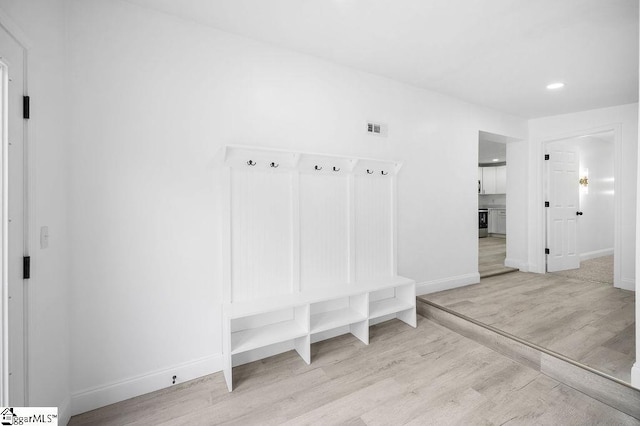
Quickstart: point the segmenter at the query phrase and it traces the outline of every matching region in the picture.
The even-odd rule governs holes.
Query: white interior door
[[[547,255],[547,271],[551,272],[563,270],[575,269],[580,267],[580,260],[577,246],[579,207],[579,162],[577,148],[559,147],[550,150],[548,164],[548,197],[549,205],[547,217],[547,247],[550,251]]]
[[[8,389],[9,395],[7,403],[13,406],[25,406],[28,402],[26,395],[25,305],[26,297],[23,277],[24,235],[24,210],[23,195],[24,189],[23,162],[25,145],[23,111],[24,79],[24,50],[4,29],[0,28],[0,55],[6,77],[6,96],[3,114],[6,118],[7,132],[3,147],[3,193],[7,194],[3,202],[7,207],[3,215],[3,227],[7,240],[3,242],[4,260],[7,267],[5,289],[7,296],[8,315],[3,317],[9,320],[5,328],[8,332]]]

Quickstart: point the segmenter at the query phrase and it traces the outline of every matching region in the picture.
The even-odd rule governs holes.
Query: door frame
[[[544,154],[548,153],[550,143],[565,141],[578,138],[582,136],[613,132],[614,136],[614,246],[614,287],[623,288],[621,268],[622,251],[621,244],[622,240],[621,229],[621,222],[623,191],[622,178],[623,167],[622,158],[622,127],[621,123],[614,123],[578,131],[556,137],[543,140],[540,146],[541,151],[538,157],[540,162],[541,172],[541,184],[539,187],[540,200],[544,201],[547,194],[549,185],[546,166],[544,158]],[[543,203],[541,201],[539,209],[542,225],[539,237],[540,245],[543,249],[546,247],[547,229],[547,213]],[[546,273],[546,255],[543,250],[539,250],[539,264],[543,269],[538,272]]]
[[[8,317],[8,270],[7,266],[8,250],[7,228],[8,196],[8,181],[7,176],[8,160],[8,135],[3,131],[0,140],[1,145],[0,196],[1,243],[0,256],[0,276],[2,277],[0,311],[1,324],[0,331],[0,356],[2,360],[0,364],[0,405],[8,407],[9,399],[9,351],[8,342],[9,338]],[[24,147],[23,170],[24,179],[23,186],[24,219],[23,224],[24,254],[28,255],[31,245],[31,236],[35,227],[35,218],[32,214],[29,207],[33,205],[34,183],[30,159],[34,157],[34,148],[30,142],[29,135],[29,120],[23,120],[23,141]],[[0,8],[0,27],[10,35],[23,50],[23,95],[28,95],[28,54],[32,44],[17,24]],[[24,348],[24,399],[25,405],[29,405],[29,354],[28,350],[29,336],[29,307],[28,287],[25,285],[25,295],[23,308],[24,328],[23,344]],[[34,283],[34,275],[32,270],[30,282]]]

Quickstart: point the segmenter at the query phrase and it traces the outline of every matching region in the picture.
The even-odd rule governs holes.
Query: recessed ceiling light
[[[499,160],[498,158],[495,158],[491,161],[496,162],[500,161]]]
[[[552,83],[547,85],[546,88],[550,90],[554,90],[559,89],[564,87],[564,83],[560,82],[556,82],[558,83]]]

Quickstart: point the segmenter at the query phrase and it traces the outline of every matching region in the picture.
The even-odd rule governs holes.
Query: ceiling
[[[175,15],[223,30],[252,38],[448,95],[526,118],[531,118],[636,102],[638,98],[638,0],[403,0],[393,2],[385,0],[129,0],[129,2]],[[546,90],[546,84],[562,80],[567,86],[557,91]]]
[[[514,139],[503,136],[481,131],[479,133],[478,164],[489,164],[494,162],[493,159],[498,159],[498,163],[506,162],[506,144]]]

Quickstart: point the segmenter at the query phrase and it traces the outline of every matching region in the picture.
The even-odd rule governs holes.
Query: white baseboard
[[[580,261],[583,261],[600,257],[612,255],[614,254],[614,249],[612,248],[606,248],[608,249],[603,249],[584,253],[580,254]]]
[[[631,291],[635,291],[635,280],[627,278],[622,278],[619,283],[614,283],[614,287],[622,289]]]
[[[528,264],[519,260],[515,259],[507,258],[504,263],[506,267],[516,268],[517,269],[523,272],[527,272],[529,271]]]
[[[71,400],[71,414],[75,415],[137,396],[168,387],[172,385],[172,376],[177,376],[176,384],[221,371],[223,366],[223,355],[219,354],[177,365],[120,381],[72,393]]]
[[[71,399],[68,395],[60,404],[58,407],[58,424],[62,425],[66,425],[69,423],[71,415]]]
[[[636,388],[640,389],[640,363],[636,362],[633,366],[631,372],[631,384]]]
[[[472,284],[476,284],[480,282],[480,277],[479,273],[469,273],[471,274],[462,275],[441,279],[419,283],[416,286],[416,295],[422,295],[469,285]]]

